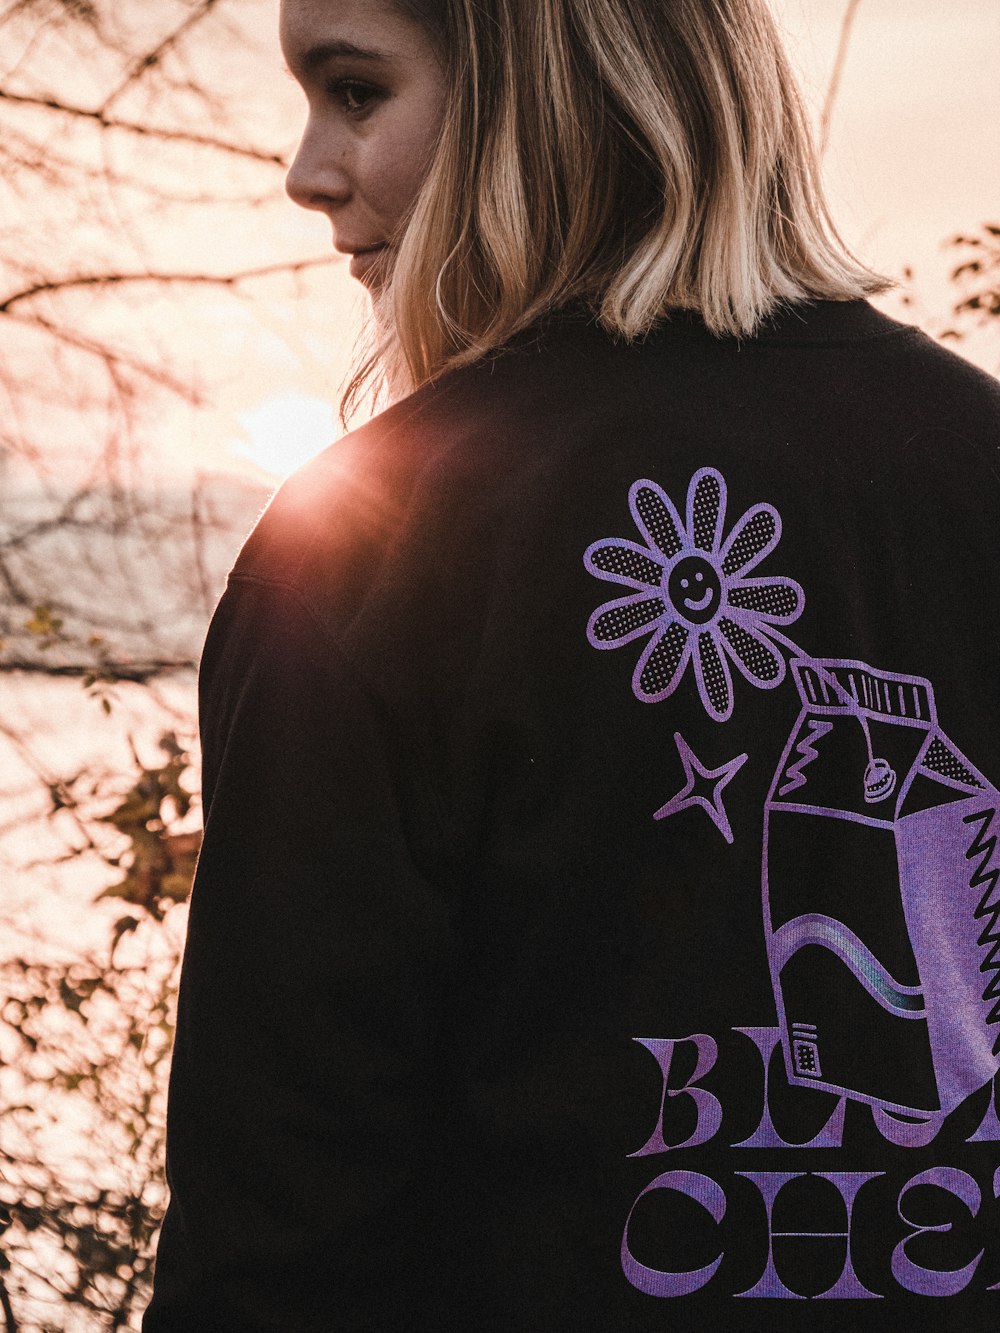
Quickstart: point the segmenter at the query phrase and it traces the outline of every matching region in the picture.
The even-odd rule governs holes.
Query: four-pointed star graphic
[[[747,760],[748,756],[745,752],[717,768],[709,769],[700,762],[682,736],[678,731],[674,737],[684,769],[685,783],[681,790],[657,811],[652,818],[658,820],[668,817],[690,807],[699,806],[706,811],[727,842],[733,844],[734,837],[723,801],[722,791]]]

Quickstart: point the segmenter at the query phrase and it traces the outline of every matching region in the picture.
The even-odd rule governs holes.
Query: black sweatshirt
[[[206,836],[192,901],[170,1093],[168,1159],[171,1194],[145,1333],[315,1333],[327,1330],[995,1329],[1000,1323],[1000,1125],[992,1091],[1000,1046],[1000,813],[1000,386],[916,332],[857,302],[793,307],[748,341],[713,337],[695,316],[678,315],[640,345],[616,344],[581,316],[560,316],[486,363],[442,377],[331,447],[284,484],[241,553],[209,634],[201,672]]]

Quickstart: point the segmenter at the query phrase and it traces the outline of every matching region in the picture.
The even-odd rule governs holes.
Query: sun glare
[[[239,415],[238,420],[243,429],[242,438],[232,440],[229,445],[233,453],[245,458],[276,477],[285,477],[332,442],[338,434],[333,403],[295,393],[267,399],[251,410]]]

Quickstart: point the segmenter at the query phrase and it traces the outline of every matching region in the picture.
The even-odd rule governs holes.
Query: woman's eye
[[[373,104],[379,95],[379,90],[370,85],[350,80],[333,80],[327,87],[328,94],[340,103],[350,116],[360,116],[371,110]]]

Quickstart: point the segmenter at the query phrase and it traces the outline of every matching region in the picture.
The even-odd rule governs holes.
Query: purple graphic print
[[[858,661],[804,659],[792,662],[793,672],[803,706],[779,762],[765,808],[763,894],[765,934],[789,1080],[866,1101],[884,1116],[906,1116],[924,1123],[898,1122],[902,1137],[913,1141],[991,1079],[1000,1067],[1000,867],[993,828],[1000,794],[940,730],[931,683],[919,678],[878,671]],[[905,1062],[893,1061],[896,1072],[891,1085],[880,1057],[890,1046]],[[863,886],[851,881],[852,867],[867,865],[870,877]],[[898,1067],[908,1068],[906,1086],[900,1085]]]
[[[785,679],[786,665],[773,626],[792,624],[802,612],[805,594],[792,579],[773,576],[752,578],[747,575],[777,547],[781,531],[780,517],[772,506],[759,503],[745,512],[724,539],[727,493],[723,475],[710,467],[697,471],[688,486],[685,522],[668,496],[654,481],[638,480],[629,490],[629,505],[642,542],[610,537],[591,543],[584,555],[585,566],[593,576],[634,590],[597,608],[590,619],[586,633],[592,646],[602,650],[618,648],[638,638],[649,636],[632,676],[632,691],[641,702],[658,702],[673,694],[692,662],[699,697],[709,716],[722,723],[732,715],[734,700],[730,660],[750,683],[761,689],[773,689]]]
[[[813,658],[782,631],[804,611],[804,592],[791,578],[749,575],[776,548],[782,531],[778,513],[767,503],[748,508],[725,537],[726,482],[716,469],[702,467],[689,482],[685,520],[655,481],[635,481],[628,500],[641,541],[609,537],[590,544],[583,558],[588,573],[631,591],[596,608],[587,625],[588,642],[602,651],[646,639],[632,677],[632,693],[644,703],[674,696],[691,664],[700,701],[710,719],[725,723],[735,708],[731,664],[758,689],[773,689],[791,674],[801,707],[784,745],[765,802],[762,853],[763,934],[778,1020],[777,1027],[738,1027],[758,1045],[764,1064],[764,1114],[756,1130],[735,1149],[792,1147],[776,1130],[768,1109],[769,1058],[780,1042],[788,1083],[838,1097],[825,1126],[798,1149],[840,1148],[848,1099],[868,1105],[880,1136],[899,1147],[924,1147],[936,1137],[946,1117],[1000,1072],[1000,792],[941,730],[931,682],[844,658]],[[694,1073],[681,1088],[668,1084],[676,1038],[636,1038],[660,1064],[663,1090],[658,1128],[634,1157],[696,1147],[719,1132],[721,1104],[697,1082],[715,1062],[716,1044],[700,1033]],[[853,1270],[851,1231],[855,1195],[882,1172],[813,1172],[836,1186],[847,1210],[842,1232],[775,1229],[772,1213],[779,1191],[804,1172],[742,1171],[759,1188],[767,1211],[769,1246],[766,1272],[738,1297],[798,1298],[776,1269],[771,1237],[839,1236],[847,1243],[844,1267],[837,1281],[814,1299],[880,1299]],[[980,1186],[961,1171],[940,1167],[913,1178],[899,1195],[899,1218],[916,1229],[897,1244],[890,1264],[895,1281],[910,1292],[941,1297],[965,1290],[982,1256],[957,1269],[923,1268],[909,1242],[951,1226],[910,1222],[903,1198],[919,1185],[934,1184],[978,1214]],[[659,821],[700,807],[730,845],[735,839],[723,797],[749,758],[746,753],[711,768],[675,730],[684,783],[652,816]],[[635,1205],[625,1224],[620,1262],[628,1282],[645,1293],[663,1298],[691,1293],[713,1280],[722,1257],[690,1273],[648,1268],[633,1255],[629,1236]],[[719,1223],[726,1211],[725,1193],[699,1172],[676,1170],[657,1175],[635,1202],[656,1191],[687,1195]],[[696,1127],[681,1144],[664,1141],[661,1122],[666,1099],[687,1096],[697,1111]],[[983,1122],[967,1143],[1000,1141],[1000,1124],[992,1097]]]

